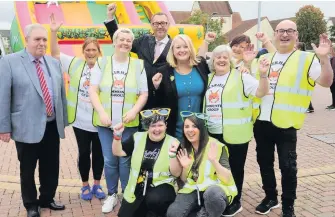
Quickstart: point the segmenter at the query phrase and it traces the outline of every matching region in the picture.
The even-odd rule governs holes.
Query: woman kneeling
[[[196,113],[186,112],[180,113],[184,118],[184,124],[183,128],[184,134],[184,149],[179,150],[177,155],[182,171],[181,179],[186,183],[179,191],[175,201],[169,208],[167,213],[167,217],[186,217],[190,216],[205,217],[219,217],[225,209],[232,201],[237,191],[230,169],[228,158],[228,148],[215,139],[208,136],[207,130],[205,126],[205,115]],[[175,164],[170,168],[176,170],[173,166],[179,166]]]
[[[166,134],[166,123],[170,110],[168,109],[158,109],[156,110],[146,110],[141,112],[143,125],[144,128],[149,130],[146,132],[138,132],[125,141],[121,144],[121,136],[124,128],[122,124],[119,124],[114,127],[114,138],[112,146],[113,154],[117,156],[131,156],[131,167],[129,180],[124,193],[124,197],[118,215],[120,217],[131,217],[160,216],[164,216],[170,204],[175,200],[176,194],[173,186],[176,177],[180,176],[181,170],[174,165],[179,164],[177,158],[169,159],[169,149],[174,146],[178,147],[179,143],[175,138]],[[177,170],[170,170],[170,165],[176,167]]]

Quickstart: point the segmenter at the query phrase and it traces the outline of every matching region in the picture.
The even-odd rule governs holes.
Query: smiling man
[[[269,213],[271,209],[278,208],[279,204],[277,199],[276,180],[274,170],[274,156],[275,144],[278,153],[279,165],[282,177],[282,217],[295,217],[294,210],[294,202],[296,198],[297,178],[297,155],[296,151],[297,139],[297,131],[302,127],[305,117],[305,113],[309,105],[314,87],[316,83],[324,87],[328,87],[332,84],[333,76],[331,65],[327,56],[331,47],[331,43],[325,34],[320,35],[319,47],[312,44],[315,54],[294,49],[298,37],[298,33],[296,24],[289,20],[284,20],[278,24],[275,31],[274,42],[277,52],[264,55],[267,58],[272,60],[270,69],[268,73],[270,84],[270,89],[268,94],[262,98],[254,100],[255,116],[254,135],[256,142],[257,161],[259,165],[262,178],[263,186],[266,196],[262,202],[256,208],[256,213],[265,214]]]
[[[151,108],[156,107],[159,103],[157,102],[163,98],[156,92],[152,82],[152,77],[156,72],[158,68],[166,64],[166,57],[170,47],[171,40],[167,34],[170,24],[167,15],[161,12],[154,14],[151,18],[151,27],[154,33],[154,35],[147,34],[135,39],[132,46],[131,52],[136,53],[140,59],[144,60],[144,64],[147,75],[147,79],[149,96],[145,108]],[[107,11],[107,15],[108,19],[105,23],[107,29],[109,33],[111,38],[112,38],[118,27],[114,18],[115,13],[116,9],[116,3],[108,4]]]
[[[45,55],[47,44],[47,31],[41,24],[30,24],[25,29],[26,49],[6,56],[0,60],[0,141],[9,142],[10,138],[14,139],[20,163],[20,179],[22,199],[27,212],[27,217],[40,217],[39,207],[48,208],[55,210],[61,210],[66,209],[64,205],[56,204],[53,199],[58,185],[59,167],[60,138],[65,138],[64,127],[68,125],[67,117],[65,92],[60,63],[56,59]],[[39,175],[40,189],[39,200],[37,200],[37,194],[34,177],[37,161],[39,164]]]

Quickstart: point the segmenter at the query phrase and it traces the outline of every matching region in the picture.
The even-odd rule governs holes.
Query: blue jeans
[[[130,161],[131,161],[130,157],[118,157],[112,154],[113,131],[110,128],[98,127],[98,133],[101,143],[104,160],[104,170],[107,187],[109,196],[118,192],[118,185],[119,177],[121,182],[122,192],[125,190],[129,178],[130,168]],[[125,129],[122,135],[122,141],[126,140],[126,139],[134,134],[139,129],[136,127],[129,128],[125,128]]]

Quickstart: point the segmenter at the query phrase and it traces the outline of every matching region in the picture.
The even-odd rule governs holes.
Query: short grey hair
[[[132,31],[128,28],[119,28],[114,34],[112,40],[113,38],[113,44],[115,44],[115,42],[117,39],[119,34],[122,33],[126,33],[131,35],[132,37],[132,41],[133,39],[134,41],[135,37]]]
[[[232,50],[229,45],[219,45],[213,50],[210,58],[208,62],[209,69],[213,72],[215,72],[214,62],[214,58],[217,56],[222,54],[223,53],[227,53],[228,55],[229,61],[232,68],[234,64],[232,58]]]
[[[26,26],[25,25],[24,34],[25,38],[29,37],[31,33],[34,29],[42,29],[46,31],[47,32],[46,28],[42,25],[38,23],[33,23],[35,24],[30,24]]]

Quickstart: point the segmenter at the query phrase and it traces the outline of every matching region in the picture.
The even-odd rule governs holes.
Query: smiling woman
[[[118,124],[113,128],[114,132],[114,138],[112,146],[113,154],[117,156],[131,156],[131,172],[127,186],[124,192],[124,197],[118,215],[120,217],[145,217],[149,213],[156,214],[153,216],[164,216],[169,206],[175,200],[175,193],[173,185],[176,177],[180,176],[180,170],[171,170],[170,165],[178,164],[174,154],[170,152],[173,146],[173,151],[178,149],[179,143],[176,139],[166,134],[167,125],[166,121],[171,110],[166,108],[161,109],[145,110],[141,112],[143,128],[148,130],[145,132],[138,132],[131,136],[121,142],[120,138],[124,131],[124,127],[122,123]]]

